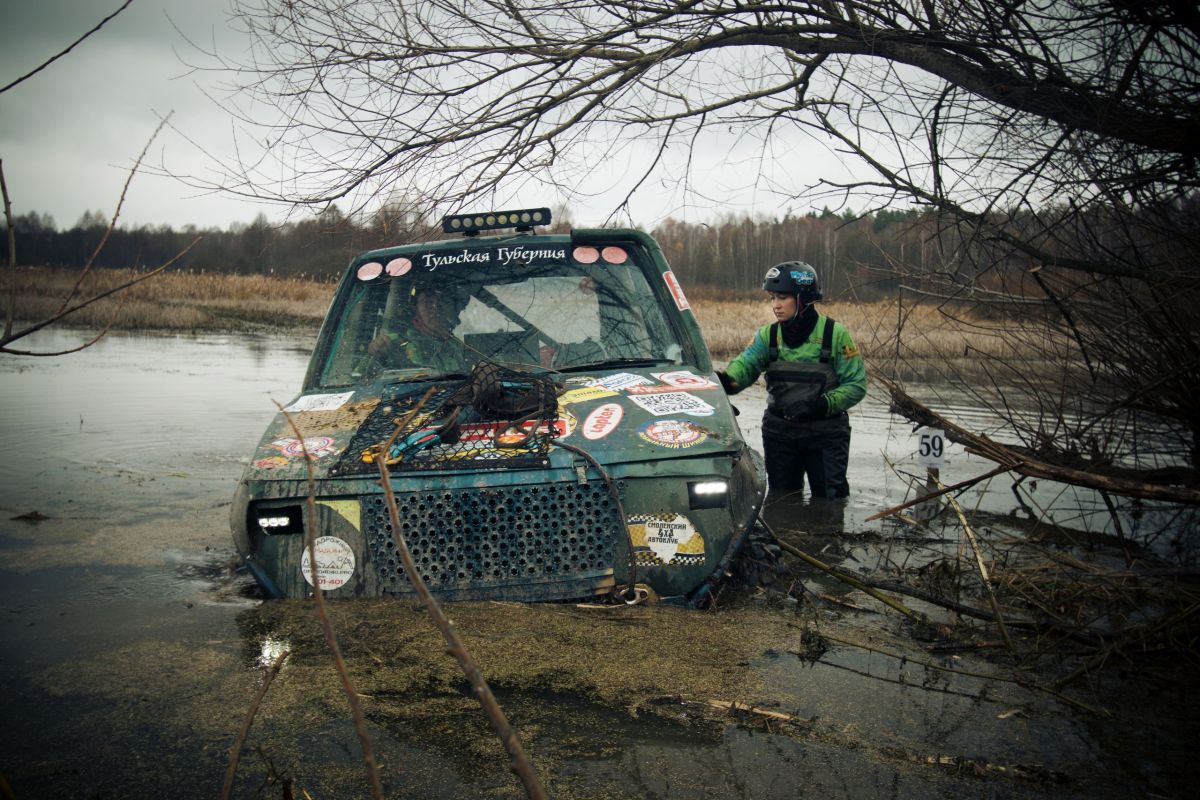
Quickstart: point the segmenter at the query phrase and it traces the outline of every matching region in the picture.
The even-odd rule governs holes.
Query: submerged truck
[[[327,597],[412,596],[415,588],[401,560],[401,538],[425,584],[439,599],[545,601],[592,599],[633,602],[646,597],[700,606],[725,577],[760,510],[765,491],[760,458],[747,444],[717,378],[695,317],[657,242],[634,229],[577,229],[567,233],[540,233],[551,221],[544,208],[448,216],[442,221],[446,238],[364,252],[350,261],[321,328],[300,393],[272,420],[237,485],[231,515],[232,537],[248,570],[268,597],[305,598],[317,583]]]

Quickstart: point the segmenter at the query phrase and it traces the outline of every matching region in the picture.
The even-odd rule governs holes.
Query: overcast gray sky
[[[159,117],[173,111],[172,124],[216,148],[228,137],[229,122],[196,83],[215,80],[211,75],[189,75],[178,54],[187,48],[179,32],[205,44],[217,37],[223,47],[238,44],[226,27],[226,0],[134,0],[132,5],[71,52],[21,84],[0,95],[0,154],[14,213],[48,212],[60,228],[71,227],[85,211],[101,211],[111,217],[130,167],[158,125]],[[121,0],[0,0],[3,24],[0,28],[0,85],[6,85],[51,58],[121,5]],[[225,197],[206,196],[166,178],[138,174],[131,185],[121,217],[122,224],[160,224],[228,227],[231,222],[249,222],[261,210],[275,217],[276,210]],[[197,152],[177,134],[164,129],[146,159],[180,167],[180,172],[199,165]]]
[[[172,113],[172,125],[218,155],[225,155],[233,142],[230,119],[204,91],[221,96],[217,74],[190,72],[182,58],[198,59],[184,36],[206,48],[214,46],[235,60],[244,41],[228,27],[228,0],[134,0],[131,6],[65,56],[21,84],[0,95],[0,155],[14,213],[50,213],[60,229],[72,227],[85,211],[99,211],[111,217],[130,167],[165,114]],[[0,0],[0,87],[25,74],[67,46],[121,5],[122,0]],[[159,224],[227,227],[232,222],[250,222],[261,211],[273,219],[284,219],[284,209],[220,195],[203,194],[169,178],[143,173],[134,178],[119,222],[124,225]],[[720,210],[778,215],[785,205],[777,198],[754,192],[738,206],[724,205],[719,209],[684,208],[679,197],[657,198],[648,192],[633,208],[636,223],[651,226],[668,214],[691,221],[704,221]],[[175,174],[203,174],[209,162],[180,133],[164,128],[146,158],[149,165],[163,164]],[[598,198],[594,207],[572,207],[575,224],[600,224],[620,195]],[[808,165],[817,157],[828,163],[829,153],[816,146],[810,153],[792,152],[784,163]],[[552,205],[557,198],[545,195],[526,205]]]

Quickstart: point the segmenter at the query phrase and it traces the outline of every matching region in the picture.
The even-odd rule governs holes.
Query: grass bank
[[[306,328],[314,331],[326,312],[335,283],[298,278],[204,272],[166,272],[71,315],[66,324],[99,328],[189,331],[222,331],[273,328],[283,329]],[[820,310],[845,324],[868,359],[881,360],[896,355],[898,345],[905,358],[949,360],[963,357],[967,351],[1000,355],[1002,323],[964,315],[954,319],[934,306],[905,306],[901,311],[894,302],[824,302]],[[774,321],[762,293],[730,294],[695,288],[687,294],[715,358],[730,359],[747,345],[758,326]],[[78,280],[79,271],[47,268],[20,268],[17,272],[17,320],[42,320],[57,312]],[[95,270],[86,277],[76,294],[76,300],[104,291],[136,277],[134,270]],[[3,288],[7,293],[9,272],[3,272]]]
[[[168,271],[71,314],[64,322],[72,326],[138,330],[219,331],[272,328],[316,327],[325,314],[334,288],[334,283],[263,275],[238,275],[208,272]],[[19,268],[16,273],[17,299],[15,317],[19,320],[42,320],[58,312],[79,278],[80,271],[48,268]],[[101,270],[90,271],[75,293],[72,304],[125,283],[139,274],[136,270]],[[4,293],[10,284],[10,273],[4,272]]]

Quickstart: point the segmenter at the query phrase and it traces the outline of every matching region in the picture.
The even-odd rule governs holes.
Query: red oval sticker
[[[623,416],[623,409],[621,405],[616,403],[606,403],[593,410],[586,419],[583,425],[582,432],[584,437],[589,440],[598,440],[612,432],[620,422]]]

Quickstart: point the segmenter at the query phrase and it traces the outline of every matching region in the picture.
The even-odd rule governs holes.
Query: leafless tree
[[[1200,144],[1200,12],[1185,0],[810,0],[784,3],[730,0],[592,2],[581,0],[365,0],[349,4],[309,0],[235,0],[235,17],[254,45],[246,62],[232,64],[237,90],[229,102],[248,133],[223,189],[255,196],[317,205],[347,199],[357,208],[395,190],[449,209],[525,182],[540,182],[576,199],[618,180],[626,193],[614,213],[628,212],[628,199],[651,182],[669,182],[719,201],[710,168],[737,143],[753,143],[759,158],[742,167],[747,180],[779,194],[781,205],[839,200],[868,210],[915,202],[934,214],[926,239],[942,251],[941,266],[920,277],[923,289],[942,299],[1003,304],[1010,316],[1013,358],[992,367],[991,376],[1007,387],[984,398],[1039,457],[1087,468],[1124,461],[1142,471],[1165,463],[1138,435],[1140,415],[1152,414],[1175,439],[1166,455],[1200,463],[1198,279],[1197,166]],[[803,180],[793,177],[799,147],[823,146],[864,178]],[[1012,411],[1022,391],[1034,417]],[[1194,483],[1194,469],[1159,479]],[[1022,359],[1039,364],[1036,376],[1021,367]]]

